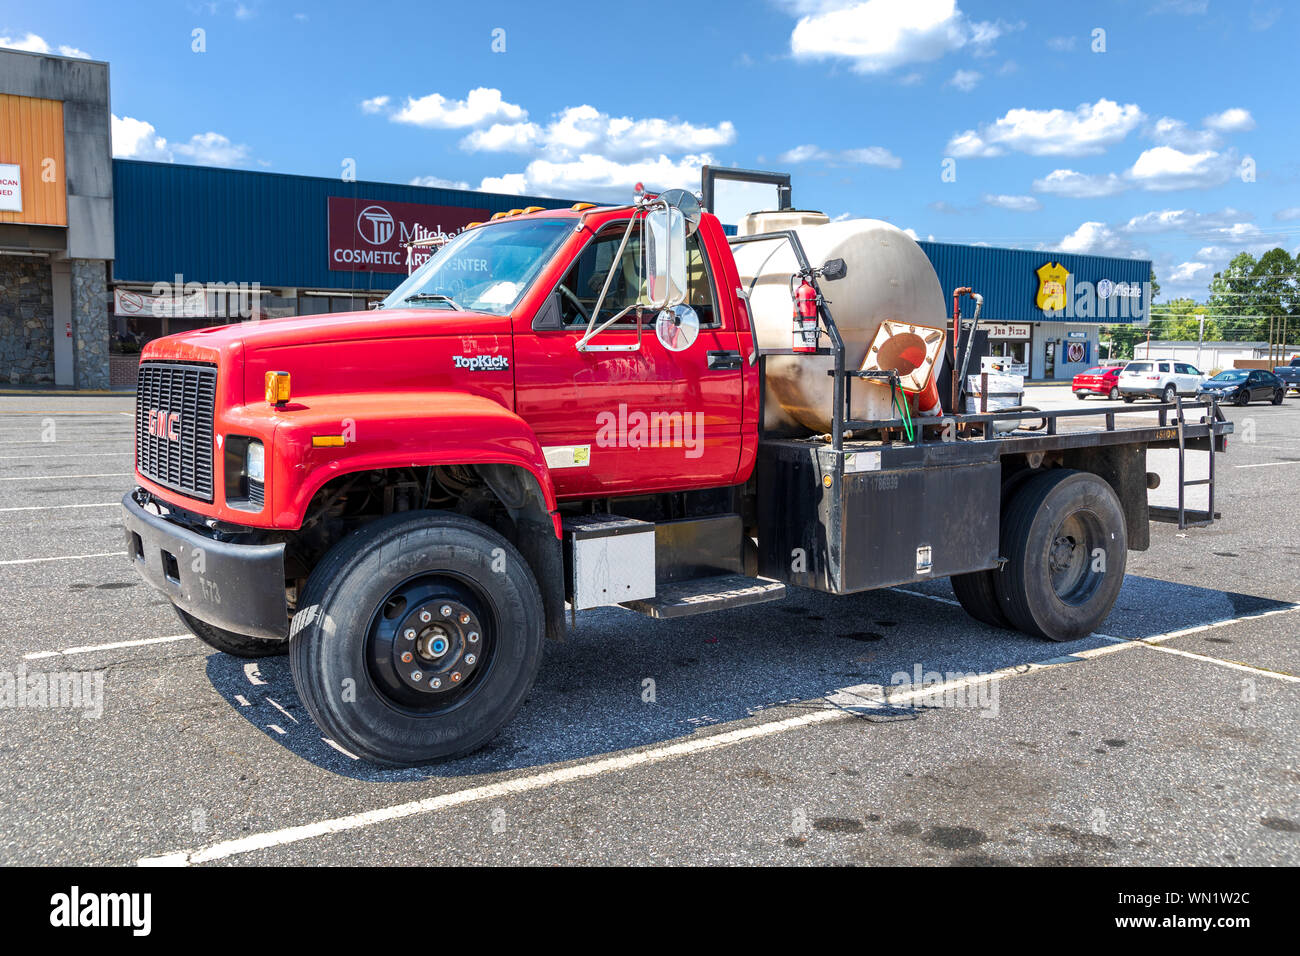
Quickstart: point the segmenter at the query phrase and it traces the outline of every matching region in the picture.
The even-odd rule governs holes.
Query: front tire
[[[172,606],[182,622],[193,634],[206,644],[218,651],[240,658],[258,658],[282,655],[288,651],[288,642],[264,639],[236,633],[214,626],[195,617],[177,606]]]
[[[1124,394],[1122,397],[1123,402],[1127,404],[1132,404],[1135,400],[1137,396],[1130,394]]]
[[[1026,481],[1004,509],[999,536],[1006,562],[993,579],[1000,610],[1018,630],[1057,641],[1074,640],[1091,634],[1108,617],[1123,583],[1127,554],[1127,536],[1123,510],[1111,485],[1094,474],[1067,469],[1055,469]]]
[[[389,516],[367,525],[336,544],[310,576],[291,629],[290,664],[299,696],[323,732],[347,751],[378,764],[404,766],[451,758],[479,749],[501,730],[523,703],[539,668],[544,640],[544,618],[539,588],[527,563],[509,541],[485,525],[460,515],[442,512],[420,512]]]

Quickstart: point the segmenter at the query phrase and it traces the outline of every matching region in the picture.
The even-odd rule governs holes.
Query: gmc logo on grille
[[[152,436],[166,439],[170,441],[178,441],[180,437],[180,415],[176,412],[169,412],[151,408],[148,412],[148,433]]]

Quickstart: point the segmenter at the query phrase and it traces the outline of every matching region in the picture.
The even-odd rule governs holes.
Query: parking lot
[[[124,554],[117,502],[131,484],[132,398],[0,395],[0,672],[41,684],[50,672],[85,674],[83,687],[102,686],[102,713],[20,699],[0,708],[0,863],[182,863],[581,863],[1300,864],[1300,549],[1294,533],[1300,482],[1300,399],[1225,410],[1238,429],[1218,465],[1218,524],[1205,530],[1153,524],[1151,550],[1130,554],[1126,585],[1103,632],[1069,644],[1052,644],[977,624],[956,606],[946,580],[841,598],[796,590],[783,602],[672,622],[653,621],[617,608],[583,613],[567,641],[550,646],[530,701],[489,749],[454,763],[398,771],[378,770],[324,741],[295,695],[284,657],[248,662],[215,653],[186,633],[167,604],[141,583]],[[901,674],[939,674],[937,687],[881,695]],[[1030,402],[1080,406],[1064,389],[1031,389]],[[1157,467],[1170,494],[1172,458],[1164,452]]]

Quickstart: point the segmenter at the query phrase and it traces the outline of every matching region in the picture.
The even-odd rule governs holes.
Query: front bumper
[[[214,626],[240,634],[272,640],[284,640],[289,636],[284,571],[284,544],[248,545],[219,541],[190,530],[162,516],[147,512],[129,492],[123,498],[123,518],[128,556],[143,579],[181,609]]]

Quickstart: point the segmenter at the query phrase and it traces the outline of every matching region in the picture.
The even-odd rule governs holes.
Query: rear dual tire
[[[1054,469],[1024,480],[1004,505],[1000,531],[1000,550],[1005,560],[1000,569],[953,576],[951,581],[958,600],[972,617],[994,627],[1010,628],[1056,641],[1076,640],[1095,631],[1107,619],[1122,586],[1127,557],[1127,533],[1122,507],[1110,484],[1094,474],[1066,469]]]

